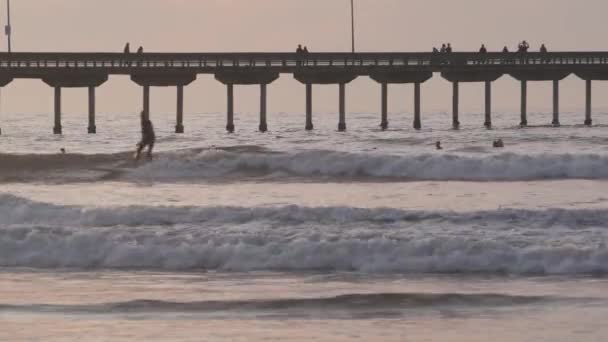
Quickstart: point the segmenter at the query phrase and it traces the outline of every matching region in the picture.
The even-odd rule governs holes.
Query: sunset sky
[[[120,51],[128,40],[134,48],[142,44],[147,51],[172,52],[269,51],[292,51],[298,43],[306,44],[311,51],[348,51],[350,47],[350,0],[22,0],[12,1],[14,51]],[[491,51],[507,45],[512,48],[521,40],[527,39],[535,50],[543,42],[552,50],[608,50],[608,24],[605,20],[608,4],[605,0],[513,0],[507,1],[485,0],[356,0],[357,34],[357,50],[362,51],[428,51],[444,42],[451,42],[456,51],[476,50],[483,41]],[[38,80],[14,81],[2,91],[2,111],[44,113],[52,112],[53,90]],[[113,77],[98,90],[98,111],[104,113],[136,113],[141,105],[141,90],[126,77]],[[225,111],[225,89],[210,76],[200,75],[197,81],[186,89],[186,112],[194,113]],[[288,74],[269,87],[269,112],[300,112],[304,110],[304,88]],[[380,86],[366,77],[361,77],[347,87],[347,110],[351,112],[378,112],[379,106]],[[451,107],[451,86],[436,74],[423,88],[423,111],[449,111]],[[505,75],[494,86],[494,110],[517,111],[519,107],[518,82]],[[574,111],[584,109],[584,82],[572,76],[562,82],[562,109]],[[529,85],[529,105],[532,110],[549,110],[551,105],[551,84],[544,82]],[[316,112],[336,112],[338,86],[315,87],[314,107]],[[390,86],[390,112],[412,111],[412,86]],[[482,84],[466,84],[461,91],[463,111],[481,112],[483,108]],[[236,92],[236,112],[255,113],[258,107],[258,87],[237,87]],[[175,88],[154,88],[152,95],[152,112],[175,112]],[[86,89],[65,90],[64,112],[86,112]],[[608,85],[597,82],[594,89],[594,104],[596,108],[608,107]]]

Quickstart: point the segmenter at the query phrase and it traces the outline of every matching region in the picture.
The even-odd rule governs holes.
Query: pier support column
[[[421,85],[419,82],[415,82],[417,83],[414,83],[414,121],[413,125],[414,129],[419,130],[421,129]]]
[[[262,132],[267,132],[268,128],[267,121],[267,84],[260,84],[260,118],[259,131]]]
[[[307,82],[306,87],[306,122],[305,129],[309,131],[313,130],[314,128],[312,117],[312,84]]]
[[[559,113],[559,81],[557,80],[553,80],[553,116],[552,125],[556,127],[560,126]]]
[[[95,99],[95,87],[91,85],[88,89],[89,110],[89,114],[88,121],[89,119],[88,128],[88,133],[91,134],[95,134],[96,132],[96,119],[95,114],[96,116]]]
[[[345,84],[340,82],[339,87],[339,120],[338,129],[341,133],[342,132],[346,131],[346,119],[345,98]]]
[[[492,82],[490,81],[485,81],[485,118],[484,125],[487,129],[491,129],[492,127],[492,117],[491,119],[492,111]]]
[[[53,133],[56,134],[62,134],[61,113],[61,87],[54,87],[54,124]]]
[[[150,114],[150,87],[148,86],[143,86],[143,115],[144,119],[149,120]]]
[[[592,81],[590,80],[586,80],[586,113],[585,120],[584,124],[588,126],[592,126]]]
[[[176,120],[175,133],[182,134],[184,133],[185,129],[184,130],[183,119],[183,111],[184,105],[183,107],[184,95],[184,89],[183,85],[178,85],[177,88],[177,103]]]
[[[521,80],[521,119],[520,126],[525,128],[528,124],[527,117],[527,81],[523,80],[522,82]]]
[[[227,84],[227,120],[226,129],[229,133],[233,133],[235,129],[234,120],[234,85],[232,84]]]
[[[459,83],[457,82],[453,82],[453,128],[455,129],[459,129],[460,125],[459,118]]]
[[[381,86],[381,122],[380,127],[384,130],[388,129],[389,124],[388,119],[388,84],[386,83],[382,83]]]

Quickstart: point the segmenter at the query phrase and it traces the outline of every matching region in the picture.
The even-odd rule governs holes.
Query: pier
[[[176,110],[175,133],[184,133],[184,88],[196,80],[198,74],[213,74],[215,79],[226,86],[227,103],[226,114],[226,131],[235,132],[234,117],[234,85],[258,85],[260,89],[260,107],[259,132],[268,131],[267,110],[268,86],[283,74],[289,74],[302,84],[305,95],[305,130],[314,130],[312,106],[314,85],[336,85],[339,95],[337,129],[344,132],[347,128],[347,85],[358,77],[368,77],[379,84],[381,99],[379,106],[379,124],[382,129],[389,129],[388,90],[391,84],[414,84],[413,114],[412,128],[422,129],[423,121],[421,105],[422,85],[436,74],[451,82],[453,91],[452,128],[459,129],[459,84],[473,82],[485,83],[485,117],[482,125],[489,129],[492,125],[492,82],[508,74],[521,85],[521,113],[519,124],[523,127],[527,126],[527,82],[553,82],[553,115],[550,122],[553,126],[559,127],[559,82],[573,73],[585,83],[585,117],[580,120],[585,125],[592,126],[592,81],[608,80],[608,52],[494,53],[390,53],[143,53],[0,53],[0,87],[8,86],[15,79],[39,79],[54,89],[54,134],[62,134],[62,115],[61,96],[63,88],[88,88],[89,109],[87,131],[92,134],[97,133],[95,105],[96,88],[105,83],[110,75],[129,75],[132,81],[142,87],[142,108],[145,116],[150,117],[150,87],[176,87]]]

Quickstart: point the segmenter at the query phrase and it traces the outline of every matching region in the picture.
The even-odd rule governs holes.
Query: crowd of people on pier
[[[433,53],[439,56],[432,59],[432,64],[449,64],[450,60],[446,58],[440,57],[454,52],[450,43],[444,43],[439,50],[435,47],[432,48]],[[517,50],[511,54],[519,56],[520,63],[525,64],[529,63],[528,58],[525,58],[525,54],[529,52],[530,45],[525,39],[521,42],[517,44]],[[477,52],[481,55],[484,55],[488,53],[488,49],[483,43]],[[489,62],[486,56],[482,58],[481,57],[474,62],[477,64],[486,64]],[[548,50],[545,44],[541,44],[539,51],[542,55],[548,53]],[[515,63],[516,59],[514,58],[510,58],[504,59],[504,57],[500,63]],[[509,48],[505,45],[501,53],[511,55]],[[550,59],[544,57],[540,59],[540,63],[549,63]]]
[[[307,65],[308,63],[306,56],[309,54],[309,50],[308,50],[307,46],[303,46],[300,44],[299,44],[296,50],[296,53],[298,61],[297,62],[298,66],[303,65]]]

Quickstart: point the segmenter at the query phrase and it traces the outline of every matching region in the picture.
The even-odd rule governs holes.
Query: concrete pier
[[[88,107],[89,111],[88,120],[89,120],[88,127],[88,133],[90,134],[94,134],[97,132],[96,127],[96,106],[95,87],[93,86],[89,86],[88,89],[88,101],[89,105]]]
[[[457,82],[452,82],[453,86],[453,120],[452,125],[454,129],[459,129],[460,125],[459,118],[459,83]]]
[[[525,128],[528,124],[527,117],[527,81],[522,79],[521,84],[521,117],[520,126]]]
[[[388,84],[386,83],[382,83],[381,86],[381,122],[380,127],[384,130],[388,129],[389,124],[388,119]]]
[[[145,120],[149,120],[150,116],[150,86],[145,85],[144,87],[143,85],[143,119]]]
[[[309,131],[313,130],[314,128],[312,116],[312,84],[307,82],[306,87],[306,120],[305,129]]]
[[[227,84],[227,119],[226,130],[230,133],[234,133],[235,129],[234,120],[234,85],[232,84]]]
[[[131,80],[144,88],[144,117],[150,117],[150,87],[177,87],[177,107],[175,133],[184,132],[183,103],[183,88],[194,81],[199,74],[210,74],[228,87],[227,131],[234,132],[234,85],[260,85],[260,132],[268,129],[266,87],[282,74],[291,74],[306,87],[306,130],[313,130],[312,109],[312,84],[338,84],[340,93],[338,131],[346,130],[346,85],[358,77],[366,76],[382,85],[381,128],[388,129],[388,84],[414,84],[414,129],[421,129],[420,85],[438,73],[453,85],[453,128],[459,128],[459,83],[485,82],[485,127],[492,127],[491,83],[504,75],[509,75],[521,82],[521,126],[527,126],[527,81],[553,81],[553,125],[559,126],[559,81],[573,73],[586,82],[585,125],[592,125],[591,81],[608,81],[608,52],[542,52],[514,53],[491,52],[480,54],[476,52],[456,52],[441,55],[424,52],[308,53],[303,64],[301,55],[294,53],[144,53],[137,56],[137,63],[125,63],[125,53],[59,53],[51,52],[29,53],[0,53],[0,88],[16,79],[39,79],[55,89],[55,120],[53,132],[61,135],[61,88],[89,88],[89,104],[88,133],[96,133],[95,88],[107,81],[110,75],[129,75]]]
[[[585,114],[585,120],[584,124],[588,126],[592,126],[592,81],[589,79],[585,81],[586,84],[585,109],[586,116]]]
[[[185,130],[184,128],[183,121],[183,112],[184,104],[183,106],[184,96],[184,89],[183,85],[178,85],[177,88],[177,101],[176,120],[175,133],[179,134],[183,134]]]
[[[487,129],[491,129],[492,127],[492,82],[490,81],[485,81],[485,118],[484,125]]]
[[[345,84],[340,82],[339,87],[339,116],[338,131],[342,132],[346,131],[346,119],[345,98]]]
[[[553,80],[553,117],[552,124],[555,128],[560,126],[559,113],[559,80]]]
[[[416,82],[415,84],[414,82],[414,120],[413,125],[414,129],[419,130],[422,128],[421,119],[421,84],[420,82]]]
[[[267,116],[267,84],[260,84],[260,116],[259,131],[264,133],[268,131]]]
[[[53,133],[58,135],[62,134],[61,109],[61,87],[54,87],[54,124]]]

